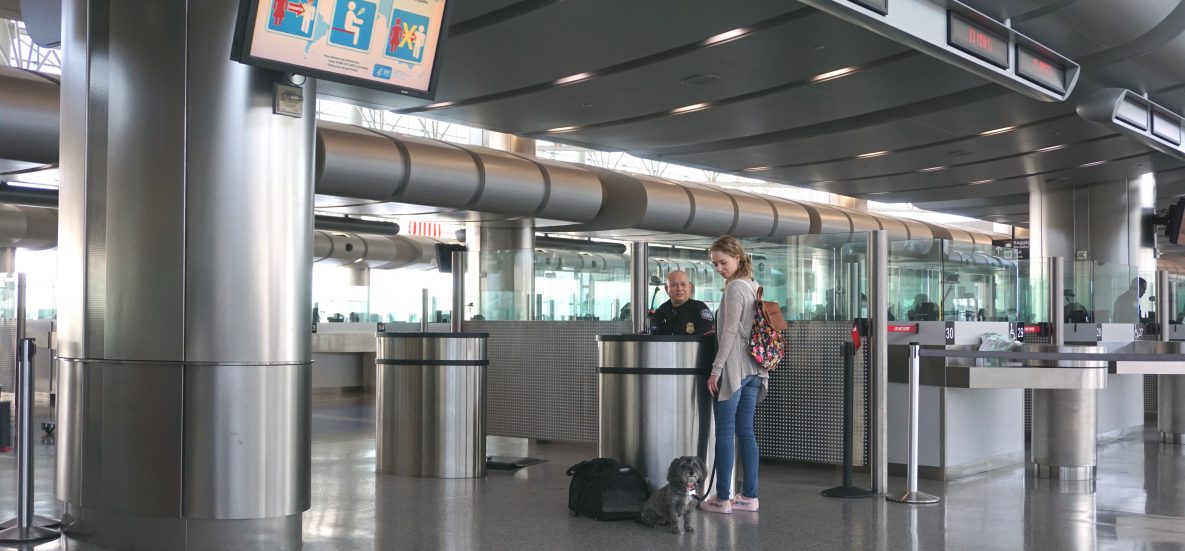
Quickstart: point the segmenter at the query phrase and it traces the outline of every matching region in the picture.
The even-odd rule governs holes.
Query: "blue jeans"
[[[744,471],[744,478],[742,486],[742,496],[753,498],[758,497],[758,467],[759,453],[754,430],[754,421],[757,398],[763,382],[759,376],[753,375],[743,380],[740,388],[726,401],[716,401],[714,406],[715,416],[716,442],[715,448],[717,471],[716,481],[717,495],[721,500],[731,499],[731,474],[734,462],[734,442],[739,442],[741,463]]]

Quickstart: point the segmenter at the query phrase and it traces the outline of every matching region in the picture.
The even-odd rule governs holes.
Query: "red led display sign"
[[[953,12],[949,12],[948,23],[948,43],[953,46],[983,60],[1003,68],[1009,68],[1009,38],[966,19]]]
[[[1023,47],[1017,46],[1017,74],[1037,84],[1051,89],[1060,93],[1065,92],[1065,68],[1059,63]]]
[[[888,11],[888,0],[849,0],[851,2],[876,12],[882,15],[887,15]]]

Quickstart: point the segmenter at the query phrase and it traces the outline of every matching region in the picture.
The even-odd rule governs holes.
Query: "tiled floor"
[[[516,471],[492,471],[482,480],[437,480],[375,475],[374,471],[373,400],[365,398],[319,400],[314,404],[313,506],[304,516],[305,550],[635,549],[885,549],[989,549],[1012,550],[1106,549],[1185,550],[1185,452],[1181,446],[1163,446],[1154,441],[1152,430],[1106,446],[1099,453],[1099,481],[1094,489],[1076,484],[1058,484],[1026,478],[1018,466],[942,484],[924,481],[921,489],[942,497],[941,503],[928,506],[902,505],[877,498],[848,501],[820,497],[819,490],[838,484],[838,474],[829,470],[781,464],[762,464],[761,512],[725,516],[694,512],[695,533],[678,536],[630,522],[606,523],[571,517],[566,509],[567,466],[596,454],[593,447],[540,443],[531,453],[549,462]],[[11,517],[14,506],[12,454],[0,455],[0,517]],[[51,444],[38,446],[38,496],[40,510],[51,510],[50,478]],[[57,542],[36,547],[40,550],[80,549],[76,542]],[[892,479],[892,491],[903,488],[903,480]]]

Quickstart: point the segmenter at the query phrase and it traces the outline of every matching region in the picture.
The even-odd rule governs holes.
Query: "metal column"
[[[0,247],[0,273],[10,273],[16,271],[15,262],[16,247]]]
[[[1064,323],[1065,299],[1065,286],[1064,257],[1052,257],[1048,259],[1050,303],[1050,320],[1051,339],[1050,343],[1059,346],[1064,345],[1065,332]]]
[[[295,549],[301,546],[302,514],[310,505],[310,352],[315,82],[233,62],[229,55],[240,4],[237,0],[63,0],[62,5],[62,52],[61,117],[72,122],[61,129],[58,293],[59,383],[56,497],[65,503],[65,532],[96,547],[162,549]],[[276,84],[292,85],[303,97],[299,118],[273,114]]]
[[[1185,444],[1185,375],[1157,375],[1157,421],[1159,437],[1162,442],[1174,444]],[[1157,319],[1160,329],[1159,340],[1168,342],[1173,305],[1172,289],[1168,271],[1157,271]]]
[[[888,246],[887,231],[876,230],[868,233],[867,256],[868,282],[868,305],[870,321],[869,409],[870,413],[869,429],[871,484],[877,494],[887,493],[888,466],[887,443],[887,343],[886,334],[888,323],[887,268]]]
[[[631,269],[630,273],[631,293],[631,317],[633,333],[638,334],[648,332],[648,319],[647,296],[648,286],[647,263],[647,246],[645,242],[634,241],[631,246]]]

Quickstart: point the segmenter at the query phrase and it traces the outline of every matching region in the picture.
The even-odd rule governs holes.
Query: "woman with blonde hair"
[[[751,336],[758,285],[753,278],[752,262],[737,239],[731,236],[723,236],[715,241],[709,250],[713,268],[726,280],[716,321],[716,333],[718,348],[707,384],[709,391],[717,397],[714,405],[716,436],[716,496],[704,499],[700,504],[701,510],[727,514],[735,510],[758,511],[758,449],[754,431],[755,405],[764,397],[768,388],[768,373],[749,355],[748,344]],[[741,493],[731,500],[731,476],[737,443],[740,449],[740,459],[744,475]]]

